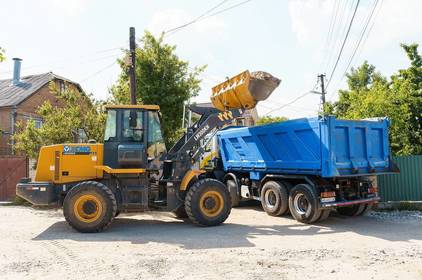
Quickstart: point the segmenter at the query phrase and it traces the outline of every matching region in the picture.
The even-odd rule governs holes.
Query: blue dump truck
[[[244,200],[260,200],[264,210],[270,215],[277,216],[285,214],[288,210],[296,220],[306,223],[312,223],[326,219],[333,209],[346,216],[358,216],[366,212],[379,198],[377,188],[370,178],[379,174],[398,172],[392,160],[389,148],[388,131],[389,123],[388,119],[354,120],[341,120],[331,116],[315,118],[304,118],[259,126],[249,127],[228,128],[217,133],[218,157],[220,168],[224,170],[224,176],[219,176],[229,189],[233,206]]]

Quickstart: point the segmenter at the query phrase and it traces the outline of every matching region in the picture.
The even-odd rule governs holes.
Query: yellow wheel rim
[[[85,194],[79,197],[78,197],[74,204],[74,213],[77,219],[83,222],[90,223],[95,221],[102,215],[103,211],[103,207],[101,201],[97,196],[90,194]]]
[[[219,215],[222,211],[224,207],[224,201],[223,197],[219,192],[215,191],[208,191],[204,193],[203,193],[200,199],[200,209],[202,213],[209,217],[214,217]]]

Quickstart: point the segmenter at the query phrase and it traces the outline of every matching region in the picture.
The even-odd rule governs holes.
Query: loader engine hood
[[[259,101],[266,100],[279,85],[281,80],[264,71],[259,71],[253,72],[245,71],[212,88],[211,100],[214,107],[221,111],[224,111],[232,109],[253,109]]]

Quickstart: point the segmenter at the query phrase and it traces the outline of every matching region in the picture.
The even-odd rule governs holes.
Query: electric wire
[[[357,0],[357,2],[351,19],[344,39],[341,47],[337,57],[336,62],[332,70],[328,80],[326,88],[328,89],[334,74],[337,68],[339,60],[340,60],[344,47],[346,43],[352,26],[356,15],[356,13],[360,3],[360,0]]]
[[[380,10],[380,7],[377,11],[378,3],[380,3],[379,7],[383,6],[382,5],[382,0],[381,1],[375,0],[375,1],[372,7],[368,13],[368,15],[366,19],[358,40],[356,44],[352,54],[350,58],[343,74],[339,81],[337,83],[337,87],[343,79],[346,76],[349,69],[358,50],[361,52],[363,49],[365,43],[368,38],[377,16]],[[335,91],[332,91],[329,97],[331,99]],[[371,23],[370,27],[368,30],[369,23]],[[377,10],[376,14],[374,12]]]
[[[374,4],[365,22],[364,28],[363,28],[358,41],[357,44],[356,44],[351,57],[350,58],[346,68],[342,77],[342,78],[345,77],[348,70],[351,65],[352,62],[360,45],[368,27],[371,20],[374,14],[374,10],[375,11],[378,4],[378,0],[375,0]]]
[[[376,12],[370,27],[364,39],[362,44],[362,48],[360,49],[357,57],[359,58],[361,54],[363,49],[364,49],[366,42],[375,24],[376,20],[376,19],[382,8],[382,7],[384,0],[381,0],[378,10]]]
[[[174,32],[178,30],[186,27],[192,24],[193,24],[205,16],[219,7],[229,0],[223,0],[215,6],[205,12],[191,21],[188,22],[179,26],[172,28],[164,32],[164,36],[165,35],[169,33]]]
[[[174,29],[174,31],[168,31],[164,32],[164,36],[170,36],[184,28],[190,25],[201,21],[217,15],[225,12],[243,5],[247,3],[253,1],[251,0],[248,0],[241,2],[223,9],[216,12],[212,14],[207,16],[203,16],[200,18],[192,21],[188,23],[172,29]]]
[[[325,67],[326,61],[329,55],[329,48],[331,45],[331,44],[335,23],[337,19],[337,16],[339,8],[339,0],[334,0],[334,4],[333,8],[331,12],[331,16],[329,28],[326,38],[325,43],[323,49],[324,50],[324,54],[321,65]]]
[[[93,73],[87,76],[80,81],[80,83],[84,82],[96,76],[101,73],[110,68],[116,64],[117,64],[117,61],[112,62],[114,63],[108,64],[108,65]]]
[[[330,43],[331,43],[328,47],[328,49],[336,49],[338,44],[340,47],[342,34],[341,31],[343,24],[343,20],[346,19],[345,23],[347,23],[347,19],[344,15],[346,14],[348,0],[341,1],[339,0],[339,11],[334,23],[332,39]],[[327,72],[328,69],[332,63],[332,61],[334,58],[335,52],[329,52],[328,55],[324,69],[323,73]]]

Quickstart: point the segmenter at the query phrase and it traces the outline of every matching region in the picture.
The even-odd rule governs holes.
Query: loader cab
[[[158,169],[160,157],[166,152],[160,124],[159,106],[153,105],[111,105],[106,107],[107,115],[106,126],[104,136],[104,152],[103,159],[104,165],[117,169],[122,168],[135,168]]]

